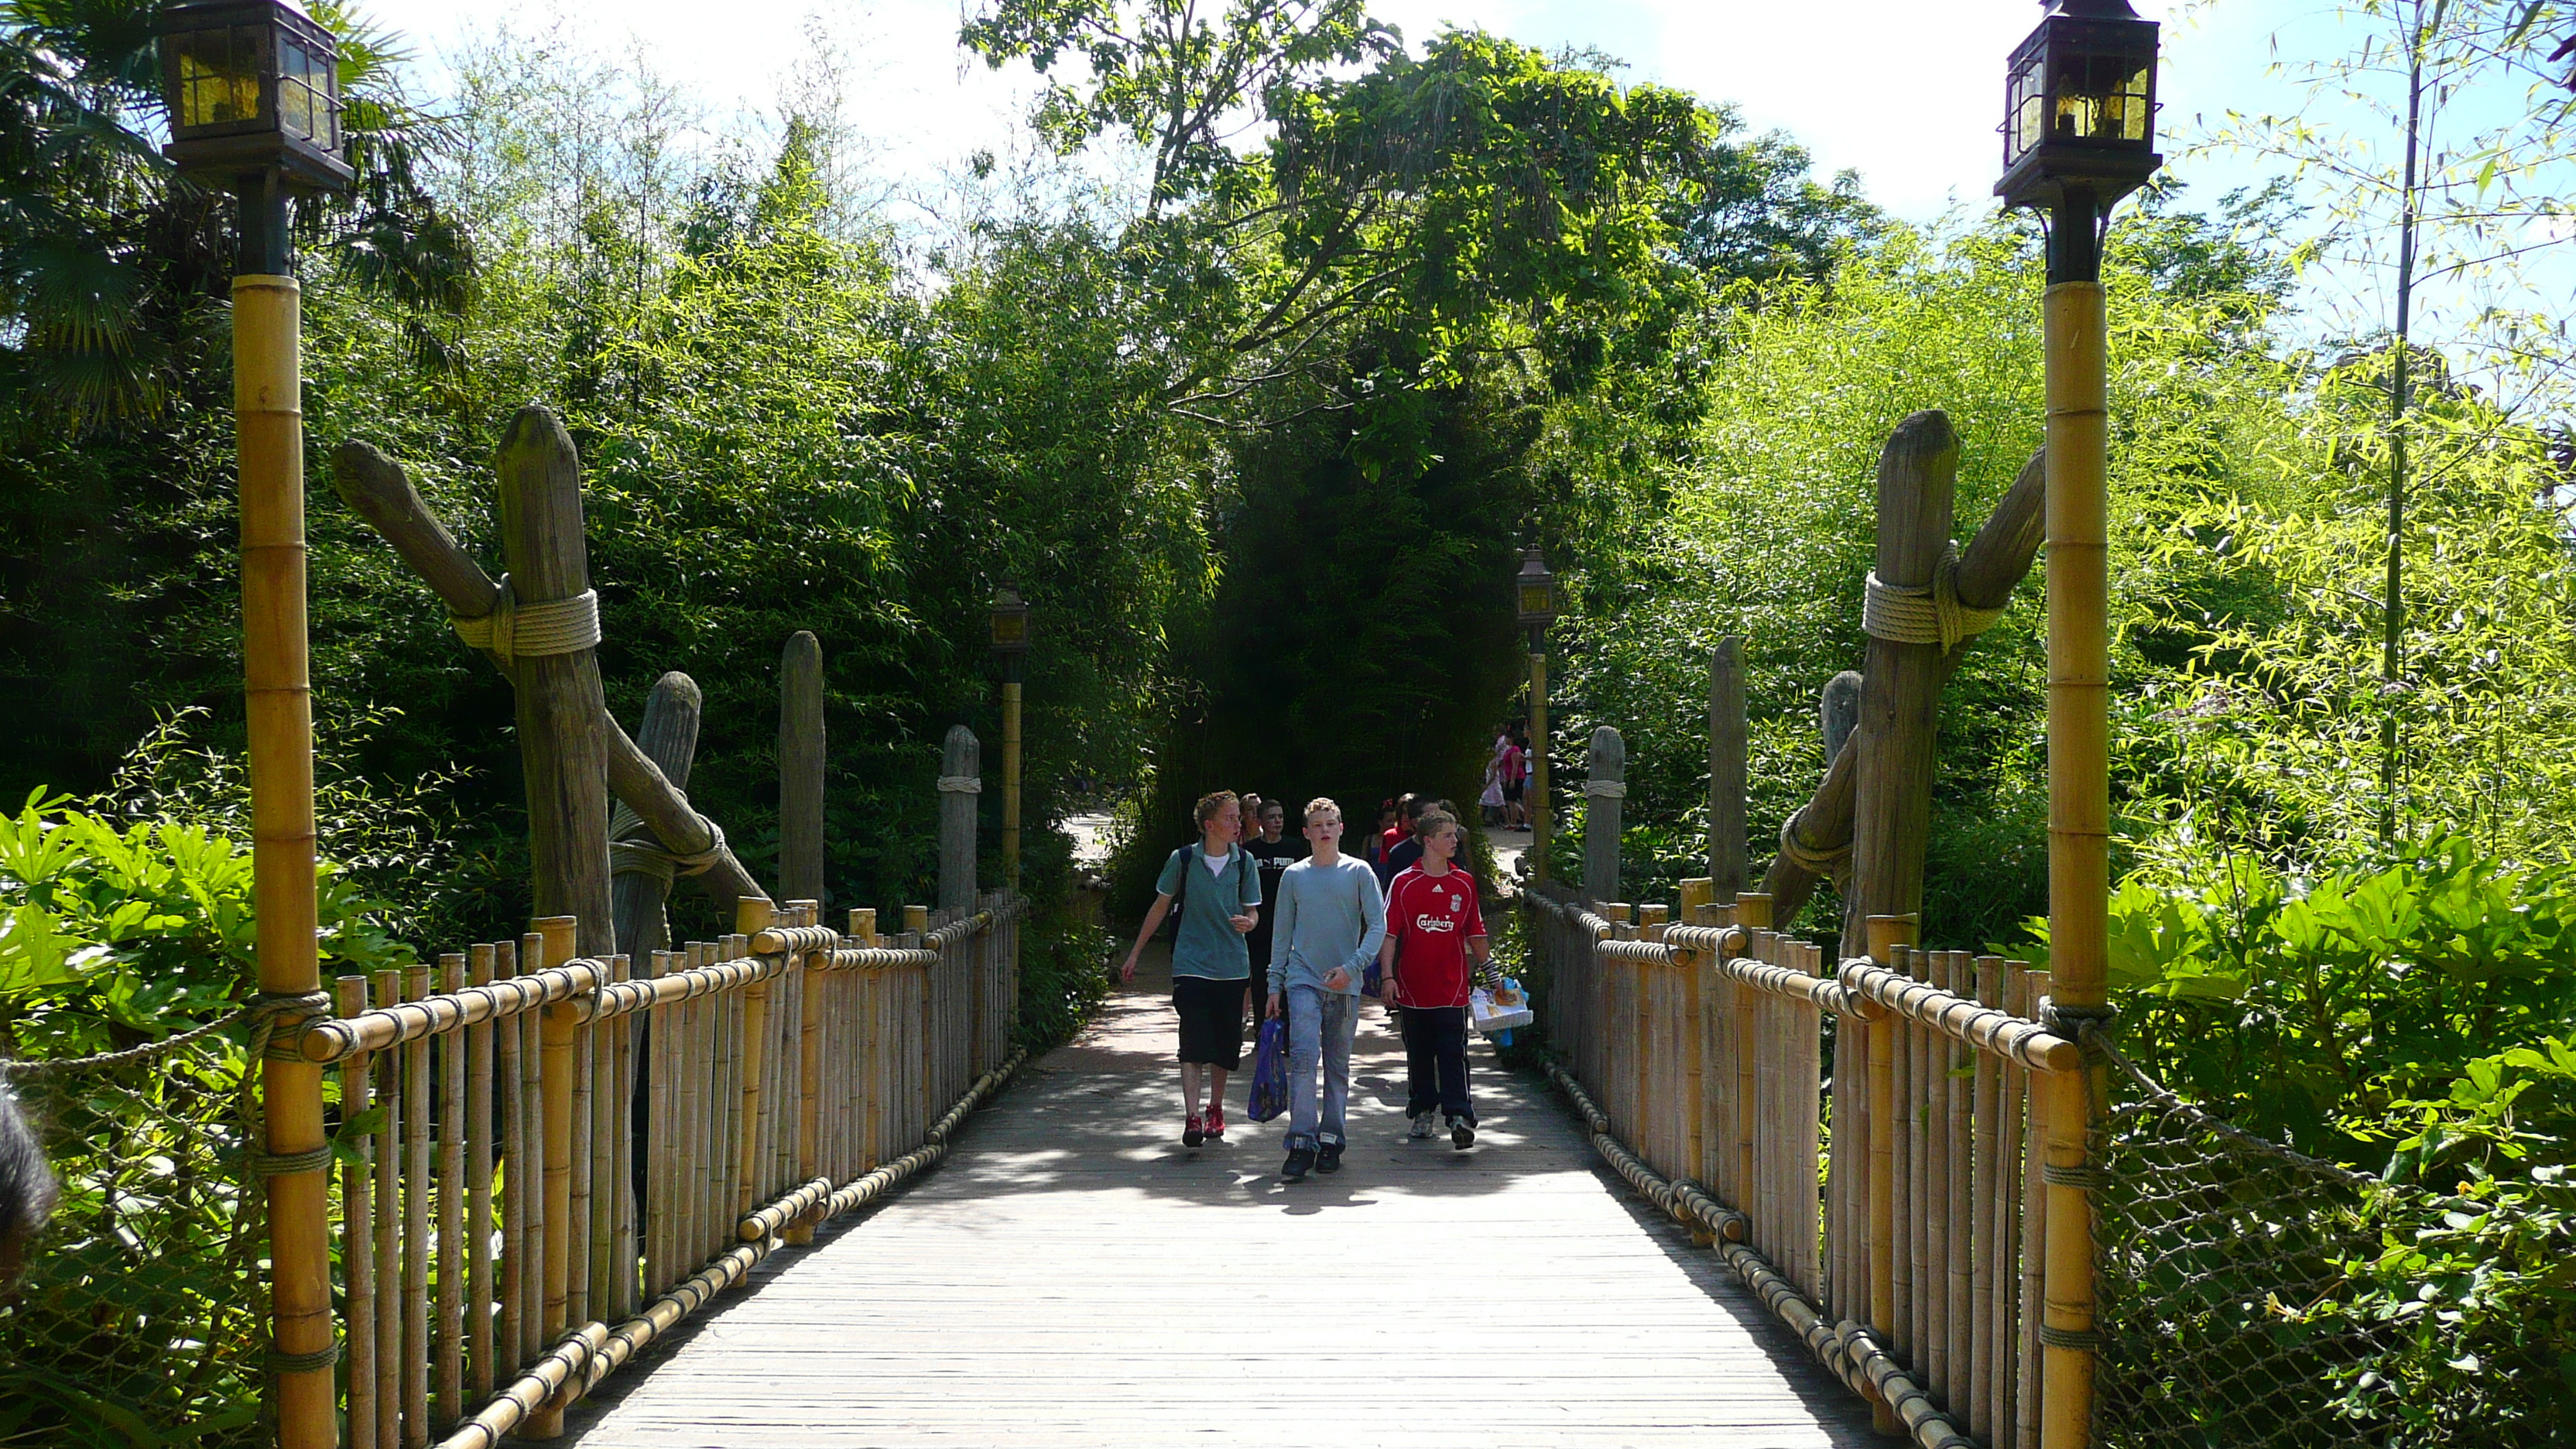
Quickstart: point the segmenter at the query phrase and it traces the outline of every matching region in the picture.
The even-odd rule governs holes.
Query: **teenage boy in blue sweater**
[[[1281,874],[1274,910],[1276,948],[1268,970],[1268,1015],[1288,1021],[1290,1128],[1282,1179],[1296,1183],[1312,1171],[1337,1172],[1344,1152],[1350,1055],[1358,1013],[1361,980],[1367,964],[1376,957],[1386,926],[1383,901],[1370,866],[1338,852],[1345,821],[1336,802],[1319,796],[1306,805],[1304,833],[1313,852]],[[1319,1114],[1318,1068],[1322,1072]]]

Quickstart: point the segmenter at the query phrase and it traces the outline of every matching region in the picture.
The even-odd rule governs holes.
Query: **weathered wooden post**
[[[1829,761],[1836,757],[1857,727],[1862,693],[1863,677],[1859,671],[1845,670],[1832,677],[1819,696],[1819,724],[1826,757]]]
[[[1730,636],[1720,640],[1711,655],[1709,718],[1708,874],[1715,902],[1730,905],[1746,884],[1746,849],[1747,729],[1742,638]]]
[[[600,634],[597,595],[589,589],[579,461],[570,437],[552,412],[533,405],[518,410],[503,438],[499,454],[501,532],[509,565],[497,607],[467,639],[514,664],[516,715],[530,819],[533,897],[537,915],[575,918],[577,954],[606,958],[616,950],[609,896],[606,712],[596,654]]]
[[[1621,736],[1615,728],[1603,724],[1592,733],[1587,763],[1584,851],[1584,895],[1590,901],[1615,901],[1619,896],[1625,752]]]
[[[824,894],[825,863],[824,800],[826,759],[821,654],[815,634],[800,630],[785,643],[780,670],[780,886],[789,901],[815,901],[818,914]],[[799,1182],[813,1179],[820,1157],[823,1012],[828,988],[822,975],[807,968],[800,994],[793,1142]],[[813,1228],[810,1219],[789,1224],[783,1236],[790,1243],[811,1242]]]
[[[826,757],[821,655],[816,635],[800,630],[785,643],[780,669],[781,716],[779,730],[780,808],[780,888],[785,898],[821,901],[824,897],[824,782]]]
[[[618,951],[645,964],[670,945],[666,908],[676,871],[667,852],[651,838],[642,818],[621,803],[612,813],[610,856],[612,910]],[[677,790],[686,791],[703,713],[703,694],[686,674],[674,671],[661,676],[648,695],[636,744]]]
[[[972,731],[962,724],[951,727],[944,740],[942,773],[939,779],[939,881],[938,908],[942,911],[972,911],[976,894],[977,803],[982,786],[980,771],[980,743]]]
[[[1029,608],[1012,585],[1002,585],[989,608],[990,644],[1000,670],[1003,794],[1001,828],[1001,844],[1006,887],[1016,892],[1021,880],[1022,738],[1023,680],[1026,656],[1030,648]]]
[[[1524,789],[1532,836],[1528,857],[1531,879],[1547,880],[1553,833],[1550,789],[1547,654],[1549,626],[1559,609],[1554,576],[1546,567],[1540,544],[1532,538],[1515,579],[1516,621],[1526,632],[1528,644],[1530,729],[1529,772]]]
[[[1949,538],[1958,444],[1945,413],[1927,409],[1902,420],[1883,448],[1878,471],[1876,560],[1863,613],[1868,636],[1858,728],[1851,895],[1845,906],[1844,940],[1860,941],[1866,917],[1919,912],[1928,831],[1943,647],[1937,625],[1928,636],[1895,606],[1903,600],[1932,600]]]
[[[1925,637],[1951,639],[1939,655],[1934,695],[1963,660],[1968,639],[1997,617],[2028,570],[2040,544],[2044,477],[2042,454],[2034,454],[1994,511],[1960,555],[1947,596],[1915,596],[1897,609],[1925,626]],[[1782,921],[1794,920],[1820,878],[1847,881],[1852,847],[1859,750],[1849,735],[1856,717],[1858,677],[1847,671],[1828,685],[1820,706],[1830,764],[1817,792],[1782,828],[1779,852],[1766,871],[1764,884]]]

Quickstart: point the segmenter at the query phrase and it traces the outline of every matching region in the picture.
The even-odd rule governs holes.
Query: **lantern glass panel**
[[[2077,53],[2053,56],[2049,70],[2053,100],[2049,140],[2086,144],[2135,145],[2147,141],[2149,108],[2148,96],[2149,68],[2130,56]]]
[[[180,99],[178,130],[261,121],[261,64],[266,36],[253,27],[225,27],[188,32],[171,40],[177,50]]]
[[[1553,613],[1553,587],[1546,583],[1525,583],[1520,588],[1519,612],[1525,615],[1543,615]]]
[[[279,88],[281,123],[287,134],[310,141],[327,151],[338,149],[332,91],[336,80],[331,61],[310,49],[294,36],[281,36]]]
[[[2045,91],[2042,82],[2044,69],[2041,57],[2034,52],[2020,57],[2008,80],[2008,108],[2005,126],[2006,144],[2005,163],[2008,169],[2024,153],[2044,141]]]

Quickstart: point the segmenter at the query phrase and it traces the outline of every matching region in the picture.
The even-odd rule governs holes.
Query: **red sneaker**
[[[1206,1136],[1202,1118],[1197,1112],[1187,1115],[1182,1140],[1185,1146],[1194,1148],[1202,1144]]]
[[[1221,1105],[1211,1105],[1205,1117],[1205,1134],[1208,1139],[1218,1139],[1223,1137],[1225,1130],[1225,1123]]]

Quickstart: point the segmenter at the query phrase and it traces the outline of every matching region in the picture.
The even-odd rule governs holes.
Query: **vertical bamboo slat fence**
[[[2048,978],[2018,962],[1887,943],[1883,959],[1851,958],[1829,973],[1822,949],[1768,929],[1771,898],[1747,891],[1732,906],[1709,905],[1707,881],[1686,881],[1677,925],[1666,907],[1587,901],[1554,882],[1530,881],[1521,897],[1530,950],[1550,986],[1542,1004],[1560,1061],[1549,1068],[1586,1120],[1598,1149],[1641,1192],[1707,1240],[1827,1367],[1890,1414],[1925,1449],[1987,1445],[2040,1449],[2040,1295],[2046,1251],[2039,1103],[2050,1079],[2083,1075],[2078,1045],[2033,1021]]]
[[[820,925],[815,902],[744,901],[737,934],[632,962],[568,956],[572,922],[552,917],[522,941],[478,944],[431,967],[339,981],[333,1016],[308,1023],[297,1040],[299,1059],[338,1070],[347,1151],[339,1167],[348,1443],[483,1449],[542,1425],[796,1233],[869,1202],[939,1159],[963,1118],[1019,1066],[1010,1044],[1023,900],[997,891],[894,943],[877,933],[874,911],[852,911],[848,933]],[[633,1133],[637,1081],[649,1082],[644,1142]]]

